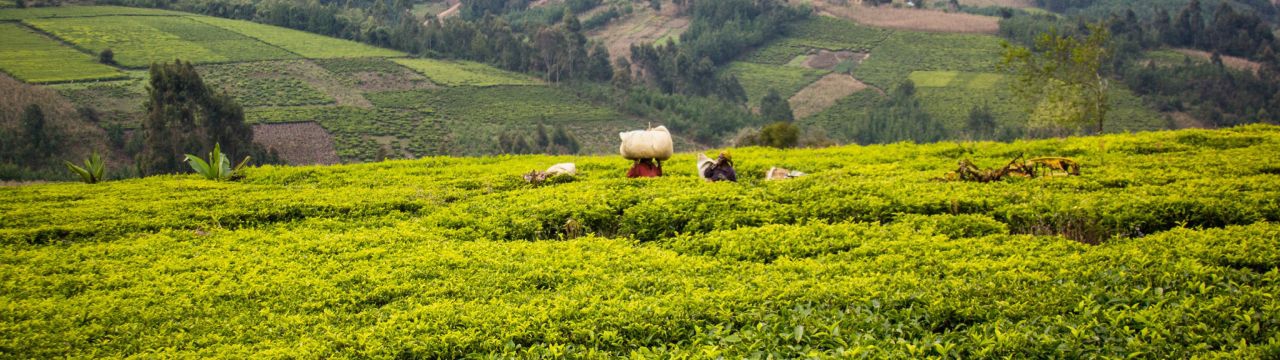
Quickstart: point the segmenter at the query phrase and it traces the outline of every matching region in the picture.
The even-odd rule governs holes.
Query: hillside
[[[623,178],[628,162],[615,157],[565,156],[439,157],[358,165],[252,168],[240,182],[213,182],[186,175],[149,177],[90,185],[69,183],[0,188],[0,304],[0,356],[21,358],[147,356],[172,357],[658,357],[1013,357],[1274,358],[1280,351],[1280,300],[1280,170],[1273,162],[1280,149],[1280,126],[1255,125],[1222,130],[1189,130],[1032,141],[851,146],[814,150],[733,149],[741,183],[705,183],[692,175],[694,154],[681,154],[666,163],[668,177],[642,180]],[[985,184],[935,181],[964,157],[994,167],[1017,155],[1070,157],[1083,163],[1082,176],[1012,180]],[[519,174],[563,161],[576,161],[581,174],[576,180],[532,187]],[[806,171],[808,176],[776,183],[757,180],[771,165]]]
[[[549,86],[537,78],[471,62],[412,58],[405,53],[279,27],[172,11],[110,6],[71,6],[54,8],[0,9],[0,33],[18,42],[0,47],[0,70],[13,78],[52,89],[78,108],[90,109],[102,121],[94,131],[121,129],[127,134],[141,126],[149,64],[178,58],[195,63],[206,83],[233,96],[246,109],[247,121],[254,123],[258,141],[279,151],[290,164],[378,161],[379,157],[408,158],[435,155],[474,155],[498,153],[497,137],[504,133],[531,133],[539,123],[572,129],[586,153],[610,153],[616,132],[636,128],[648,123],[578,98],[574,93]],[[105,49],[114,51],[116,66],[100,64],[96,56]],[[505,101],[498,109],[493,103],[457,102],[459,98]]]

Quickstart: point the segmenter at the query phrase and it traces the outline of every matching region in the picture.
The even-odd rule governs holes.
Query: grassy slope
[[[614,157],[547,157],[439,158],[336,167],[271,167],[251,169],[242,182],[217,183],[179,175],[96,184],[58,184],[0,189],[0,266],[1,350],[14,357],[165,355],[175,356],[434,357],[498,354],[544,357],[565,353],[591,357],[675,355],[745,357],[760,351],[782,358],[863,354],[872,357],[1070,357],[1119,356],[1267,358],[1275,355],[1280,337],[1280,269],[1280,170],[1269,162],[1280,149],[1280,127],[1253,126],[1219,131],[1196,130],[1014,143],[896,145],[784,151],[753,148],[733,150],[745,182],[708,184],[693,177],[693,154],[681,154],[667,163],[668,177],[648,180],[623,179],[628,162]],[[1071,156],[1084,164],[1083,176],[983,184],[931,182],[965,156],[993,166],[1018,153]],[[580,180],[534,188],[519,181],[519,173],[564,161],[577,161]],[[774,164],[809,172],[809,177],[763,184],[757,176]],[[1090,247],[1052,234],[1059,232],[1078,237],[1091,234],[1133,235]]]

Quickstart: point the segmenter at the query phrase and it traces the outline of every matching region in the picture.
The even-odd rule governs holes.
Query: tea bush
[[[405,357],[740,358],[857,357],[888,358],[1205,357],[1266,359],[1280,354],[1280,179],[1271,161],[1280,150],[1280,126],[1257,125],[1219,130],[1193,130],[1000,143],[897,144],[798,150],[732,149],[741,182],[708,184],[695,177],[695,154],[679,154],[664,164],[665,178],[626,179],[628,161],[612,156],[503,156],[476,158],[434,157],[356,165],[248,168],[239,182],[211,182],[192,175],[170,175],[95,184],[62,183],[0,188],[0,304],[0,354],[6,357]],[[984,184],[934,181],[964,157],[984,166],[1000,166],[1017,154],[1069,156],[1083,163],[1082,176],[1010,180]],[[519,175],[560,162],[575,162],[580,173],[575,181],[539,186],[527,185]],[[760,179],[773,165],[809,172],[805,177],[775,182]]]

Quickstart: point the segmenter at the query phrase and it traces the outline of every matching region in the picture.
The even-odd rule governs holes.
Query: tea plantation
[[[806,150],[732,149],[742,182],[706,183],[693,176],[694,154],[681,154],[666,163],[666,178],[625,179],[628,162],[617,157],[513,156],[474,158],[435,157],[359,165],[252,168],[239,182],[212,182],[191,175],[151,177],[91,185],[64,183],[0,189],[0,357],[289,357],[454,358],[467,357],[662,358],[990,358],[1208,358],[1263,359],[1280,357],[1280,165],[1280,127],[1258,125],[1214,131],[1192,130],[1004,143],[900,144]],[[1001,166],[1017,156],[1069,156],[1083,164],[1082,175],[979,183],[935,182],[964,157],[984,166]],[[577,162],[580,176],[535,186],[524,183],[519,174],[565,161]],[[758,180],[771,165],[806,171],[809,176],[778,182]]]

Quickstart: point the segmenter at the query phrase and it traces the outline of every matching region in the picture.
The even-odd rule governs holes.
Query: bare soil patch
[[[661,13],[655,12],[647,6],[636,6],[634,12],[630,15],[614,20],[604,27],[589,34],[591,38],[602,41],[608,49],[612,57],[630,57],[630,45],[641,43],[653,43],[665,38],[675,38],[682,34],[689,27],[689,18],[677,15],[676,6],[668,1],[664,1]]]
[[[955,33],[996,34],[999,27],[997,17],[960,13],[951,13],[930,9],[919,9],[863,6],[858,1],[842,5],[830,0],[811,0],[811,4],[820,14],[841,18],[849,19],[861,24],[875,27],[932,32]]]
[[[301,122],[297,123],[253,124],[254,141],[270,149],[274,149],[287,164],[294,165],[325,165],[336,164],[340,162],[335,149],[333,138],[325,129],[315,122]]]
[[[442,12],[437,15],[437,19],[443,20],[460,14],[461,2],[459,2],[454,4],[446,10]]]
[[[1221,55],[1223,63],[1226,67],[1242,71],[1249,71],[1256,74],[1261,69],[1261,64],[1250,60],[1233,56]],[[1176,52],[1193,57],[1207,60],[1212,58],[1212,54],[1204,51],[1189,49],[1174,49]]]
[[[1033,7],[1031,1],[1027,0],[965,0],[960,2],[962,5],[979,7],[988,7],[993,6],[1015,8],[1026,8]]]
[[[360,90],[368,92],[399,91],[434,88],[438,88],[435,84],[431,83],[427,78],[415,72],[409,71],[393,74],[378,72],[363,72],[352,74]]]
[[[801,90],[789,99],[789,103],[796,118],[804,118],[818,113],[834,105],[837,101],[854,93],[867,89],[869,86],[859,81],[850,75],[839,73],[833,73],[823,77]]]
[[[813,69],[831,70],[843,61],[850,60],[854,61],[859,64],[869,56],[869,53],[848,51],[832,51],[819,49],[816,54],[811,56],[804,62],[803,66]]]

